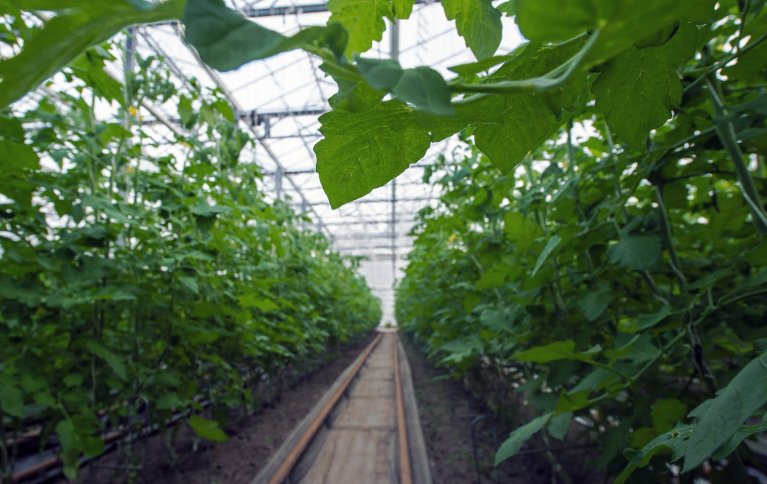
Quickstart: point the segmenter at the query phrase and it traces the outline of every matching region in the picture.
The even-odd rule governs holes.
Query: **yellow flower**
[[[129,114],[135,117],[138,115],[138,111],[135,107],[131,106],[127,108],[129,109],[128,110]]]

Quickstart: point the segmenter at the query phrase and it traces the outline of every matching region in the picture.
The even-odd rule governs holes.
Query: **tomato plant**
[[[115,59],[107,44],[82,53],[63,73],[66,88],[54,99],[47,97],[23,112],[0,116],[0,140],[5,175],[0,183],[0,231],[0,435],[10,436],[35,423],[42,425],[41,446],[55,432],[68,476],[75,475],[81,456],[96,456],[104,450],[103,431],[130,423],[141,411],[161,423],[185,408],[200,412],[202,400],[223,409],[255,404],[249,385],[292,363],[296,365],[377,325],[381,309],[351,262],[332,251],[323,235],[301,229],[303,220],[283,202],[268,202],[262,190],[259,166],[242,158],[254,141],[235,126],[233,112],[221,94],[194,86],[180,91],[154,58],[138,59],[138,69],[122,85],[105,74],[104,64]],[[169,139],[141,124],[142,101],[164,104],[175,100],[180,121],[189,134]],[[226,438],[216,422],[194,414],[188,422],[199,436],[215,441]],[[13,468],[12,453],[3,440],[3,476]]]
[[[654,132],[647,153],[641,154],[612,145],[609,127],[590,112],[574,118],[564,138],[550,140],[508,175],[501,175],[472,143],[426,175],[443,190],[438,206],[422,210],[415,232],[415,246],[396,297],[397,321],[427,349],[431,357],[482,392],[476,374],[494,375],[523,396],[516,401],[510,393],[485,394],[488,403],[519,426],[497,452],[497,463],[514,456],[530,438],[563,439],[568,430],[599,442],[600,456],[595,465],[623,482],[638,469],[637,482],[668,480],[667,462],[683,461],[682,472],[692,471],[710,457],[715,467],[699,476],[716,475],[728,482],[749,482],[744,464],[763,470],[762,457],[742,442],[767,428],[764,422],[767,334],[763,321],[767,288],[767,248],[747,200],[742,195],[731,160],[715,130],[703,126],[690,140],[689,125],[710,99],[692,96],[675,121]],[[529,401],[538,417],[527,422],[517,417],[522,399]],[[759,195],[767,190],[762,163],[753,182]],[[755,145],[745,144],[754,160],[764,161]],[[749,129],[763,130],[764,117],[759,118]]]

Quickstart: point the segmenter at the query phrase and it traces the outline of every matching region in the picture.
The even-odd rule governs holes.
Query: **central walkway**
[[[395,454],[397,447],[395,390],[393,362],[394,346],[397,342],[395,333],[385,334],[361,370],[357,382],[350,388],[349,398],[339,405],[323,443],[311,465],[300,482],[308,484],[327,483],[398,483]]]

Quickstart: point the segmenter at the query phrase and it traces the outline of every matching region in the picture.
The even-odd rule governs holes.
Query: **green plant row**
[[[751,207],[743,197],[729,155],[711,124],[714,111],[707,96],[691,96],[676,120],[653,134],[648,154],[641,155],[612,145],[609,129],[595,113],[577,117],[564,138],[549,141],[510,175],[499,176],[486,157],[470,144],[424,176],[443,189],[438,205],[422,210],[405,276],[397,289],[396,310],[397,323],[416,338],[434,361],[465,381],[516,428],[498,450],[496,464],[513,457],[530,438],[540,442],[534,447],[555,448],[558,440],[596,442],[599,455],[591,467],[623,482],[672,482],[669,462],[677,464],[685,479],[704,478],[720,482],[749,482],[747,467],[765,472],[765,456],[754,437],[767,429],[767,327],[767,246],[753,223]],[[754,129],[764,133],[764,108],[754,108],[750,101],[762,99],[762,88],[732,83],[722,87],[742,109],[738,134]],[[767,173],[761,148],[762,138],[742,144],[756,169],[752,174],[757,194],[767,195]],[[585,476],[569,476],[565,467],[556,478],[576,482]]]
[[[254,141],[236,127],[233,111],[221,94],[194,86],[178,89],[156,58],[137,59],[137,68],[122,85],[105,73],[105,64],[116,60],[107,47],[96,47],[77,57],[58,81],[58,95],[45,97],[28,109],[0,115],[0,155],[2,159],[0,222],[0,435],[3,477],[12,471],[18,438],[27,429],[41,427],[40,446],[54,434],[68,477],[75,477],[81,456],[96,456],[103,452],[102,432],[135,420],[138,413],[160,424],[181,410],[193,411],[189,423],[200,438],[217,441],[227,438],[216,421],[198,415],[203,399],[218,409],[252,407],[259,404],[250,387],[288,365],[299,365],[332,347],[373,329],[381,317],[380,305],[356,270],[356,263],[332,251],[323,235],[301,227],[309,223],[281,201],[269,202],[262,189],[260,168],[244,156]],[[186,136],[141,123],[144,103],[173,105]]]

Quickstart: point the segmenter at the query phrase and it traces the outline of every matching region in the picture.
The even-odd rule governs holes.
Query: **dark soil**
[[[159,434],[131,446],[130,452],[124,447],[84,468],[79,481],[85,483],[116,483],[129,482],[187,484],[227,484],[250,483],[282,443],[346,368],[358,357],[360,352],[372,340],[372,336],[340,350],[332,361],[311,374],[297,380],[292,388],[286,389],[274,400],[255,415],[230,416],[230,424],[226,429],[229,439],[219,444],[201,442],[195,438],[187,425],[178,426],[173,447],[175,458]]]
[[[156,435],[133,444],[129,449],[124,443],[121,448],[85,467],[78,481],[84,483],[114,483],[227,484],[250,483],[296,426],[371,340],[372,336],[337,352],[332,361],[310,374],[294,379],[292,388],[285,389],[255,415],[231,415],[226,430],[230,440],[218,445],[197,440],[186,424],[177,425],[171,453],[162,436]],[[451,378],[447,372],[432,365],[416,346],[403,337],[403,342],[412,371],[416,396],[434,484],[502,483],[517,484],[562,482],[553,472],[538,444],[532,443],[516,456],[496,468],[493,464],[495,452],[509,433],[509,427],[496,418],[486,405],[471,395],[462,383]],[[577,453],[564,455],[555,449],[564,444],[556,442],[554,453],[575,482],[603,482],[603,478],[583,468],[594,456]],[[508,399],[511,403],[516,397],[509,393]],[[526,411],[520,406],[519,416]]]
[[[462,383],[451,378],[445,370],[436,368],[414,344],[403,337],[402,339],[412,371],[415,391],[424,438],[429,456],[433,483],[438,484],[480,484],[491,483],[528,484],[563,482],[560,476],[553,475],[552,468],[539,444],[532,443],[517,455],[496,468],[493,464],[496,451],[509,434],[509,427],[501,423],[483,403],[472,396],[464,387]],[[587,465],[592,456],[570,452],[566,454],[556,449],[564,445],[556,441],[552,455],[556,456],[574,482],[603,482],[602,477],[594,474]],[[521,406],[517,413],[522,418],[528,411]],[[519,397],[510,392],[507,397],[510,402]]]

